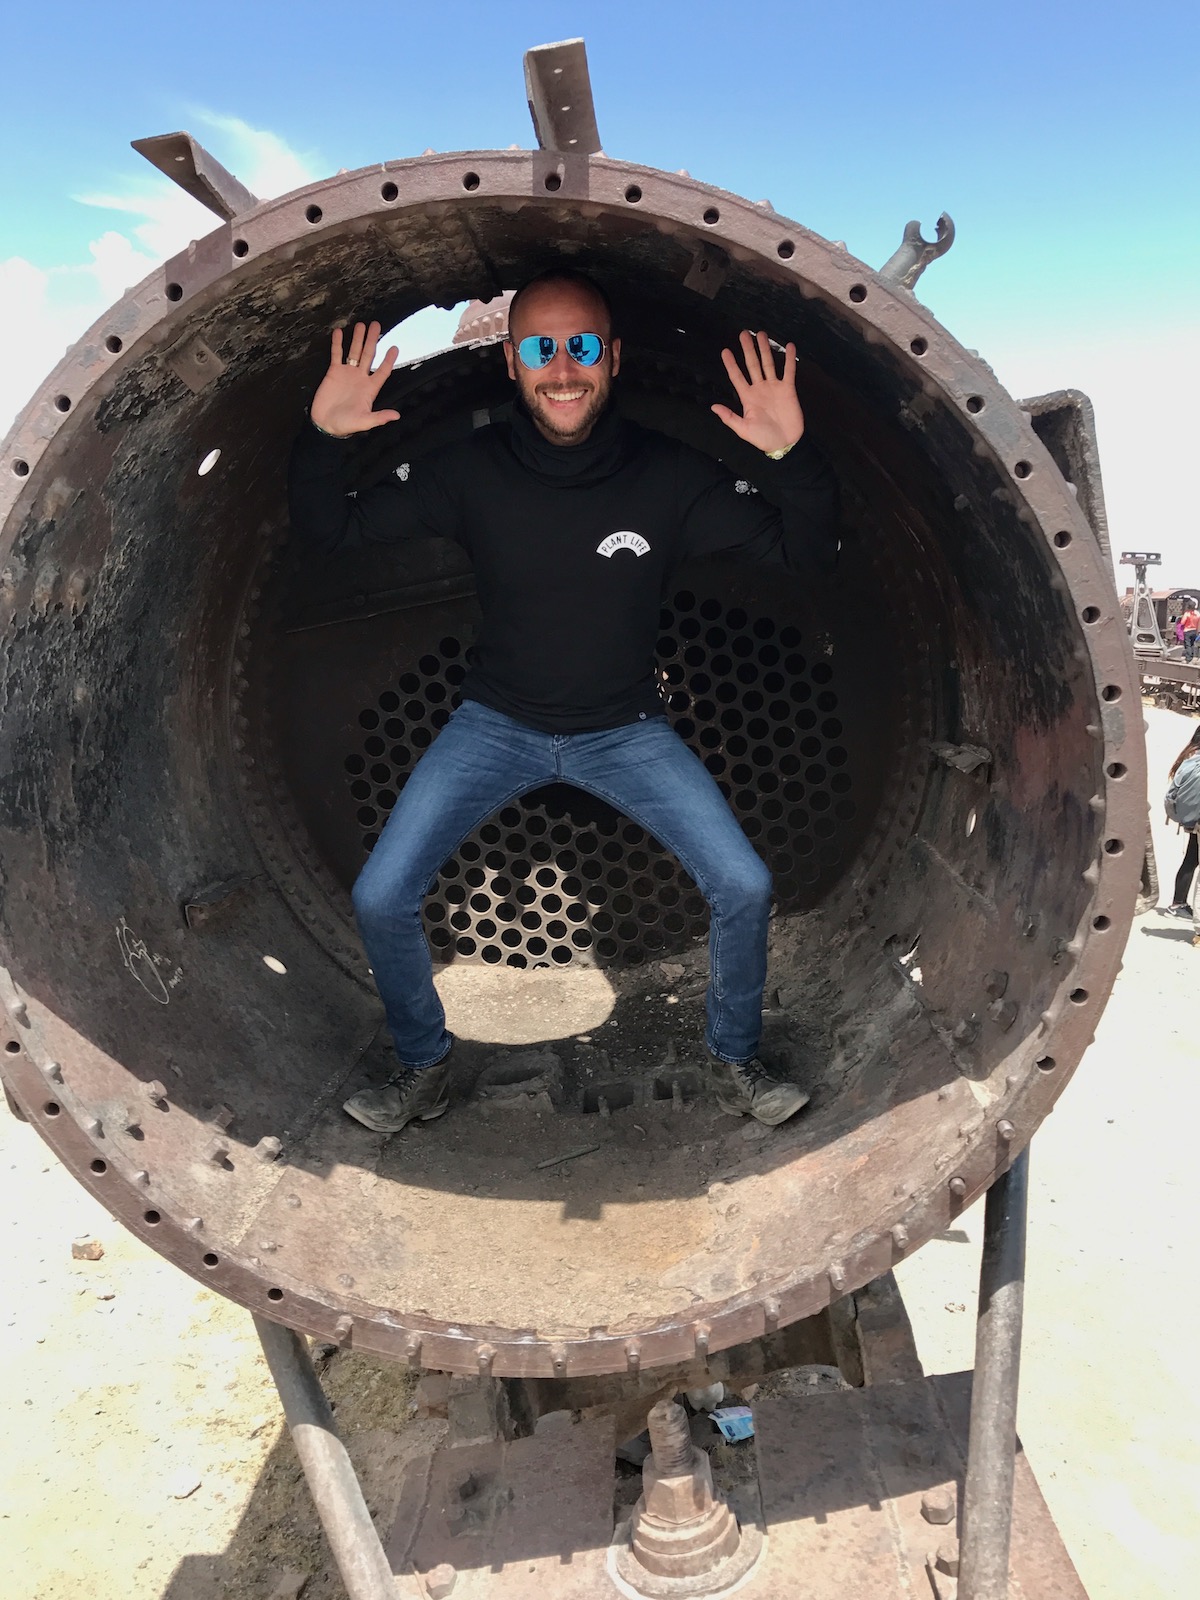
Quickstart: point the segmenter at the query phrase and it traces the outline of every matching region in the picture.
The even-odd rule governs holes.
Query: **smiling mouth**
[[[538,391],[542,398],[556,405],[565,405],[574,403],[585,398],[589,392],[587,388],[574,388],[574,389],[555,391],[544,389]]]

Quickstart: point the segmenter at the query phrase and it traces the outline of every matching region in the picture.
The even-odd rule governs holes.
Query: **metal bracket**
[[[885,281],[911,291],[926,268],[932,261],[948,252],[955,240],[955,226],[949,215],[944,212],[937,219],[935,241],[927,241],[922,237],[920,221],[912,220],[905,225],[900,247],[879,270],[878,276]]]
[[[531,48],[524,55],[524,65],[527,99],[539,148],[576,154],[595,154],[601,150],[584,40],[580,38]]]
[[[132,147],[191,196],[224,221],[229,221],[259,205],[259,199],[249,190],[185,130],[131,141]]]
[[[705,240],[696,248],[689,271],[684,279],[684,286],[710,299],[714,297],[726,278],[729,267],[729,258],[725,251]]]

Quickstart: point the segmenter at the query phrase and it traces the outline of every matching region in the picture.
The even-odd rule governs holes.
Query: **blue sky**
[[[531,145],[520,53],[534,43],[585,36],[605,151],[759,198],[879,266],[912,216],[930,228],[942,208],[954,215],[959,242],[921,281],[920,296],[963,343],[980,351],[1016,396],[1074,384],[1095,399],[1114,544],[1163,550],[1165,583],[1200,583],[1200,536],[1190,480],[1198,416],[1200,203],[1200,7],[1184,0],[1105,8],[1075,0],[979,4],[941,0],[817,5],[744,0],[737,4],[408,4],[163,5],[126,0],[118,8],[64,3],[15,9],[5,21],[7,73],[0,111],[0,297],[10,325],[9,353],[0,376],[0,427],[5,427],[65,348],[129,284],[208,227],[208,216],[129,149],[130,138],[187,127],[256,192],[269,196],[337,170],[423,151]]]

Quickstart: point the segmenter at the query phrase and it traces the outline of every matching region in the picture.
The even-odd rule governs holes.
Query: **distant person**
[[[1183,632],[1184,660],[1189,663],[1193,660],[1198,640],[1200,636],[1200,611],[1197,611],[1195,603],[1191,603],[1180,619]]]
[[[1188,831],[1188,841],[1184,857],[1175,880],[1172,903],[1164,909],[1164,914],[1185,918],[1194,918],[1189,899],[1194,875],[1200,862],[1200,828],[1194,824]],[[1188,743],[1180,753],[1172,765],[1168,775],[1173,786],[1181,768],[1187,763],[1195,762],[1200,772],[1200,726],[1198,726]]]

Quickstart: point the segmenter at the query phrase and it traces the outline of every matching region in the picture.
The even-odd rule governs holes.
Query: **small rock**
[[[105,1252],[102,1243],[93,1236],[78,1236],[72,1243],[71,1250],[73,1259],[80,1260],[94,1261],[102,1258]]]
[[[178,1500],[186,1499],[200,1487],[202,1480],[192,1469],[179,1469],[167,1480],[167,1491],[170,1496]]]
[[[965,1303],[947,1302],[944,1309],[948,1312],[953,1313],[960,1313],[965,1312],[966,1308]]]
[[[115,1290],[109,1286],[104,1284],[93,1286],[93,1293],[96,1299],[103,1301],[112,1301],[115,1297]]]
[[[288,1569],[280,1577],[275,1587],[271,1592],[269,1600],[298,1600],[309,1580],[310,1574],[296,1569]]]
[[[726,1391],[723,1382],[717,1381],[707,1386],[692,1388],[685,1391],[689,1403],[694,1411],[711,1411],[723,1403]]]
[[[742,1386],[739,1392],[743,1402],[748,1403],[752,1400],[759,1390],[761,1384],[753,1382]]]
[[[674,962],[664,961],[659,963],[660,972],[664,978],[670,981],[676,981],[684,976],[685,970],[684,965]]]

